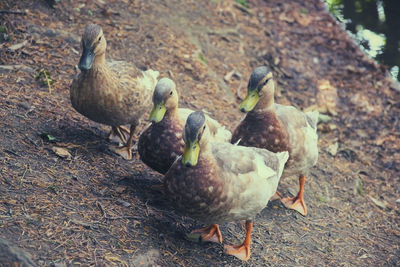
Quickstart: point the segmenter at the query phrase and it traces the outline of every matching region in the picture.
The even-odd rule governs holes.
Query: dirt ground
[[[0,95],[0,236],[29,253],[39,266],[177,266],[318,266],[400,266],[400,228],[399,224],[400,174],[400,90],[388,77],[386,69],[365,56],[329,14],[320,0],[300,1],[259,0],[243,1],[151,1],[105,0],[18,1],[6,0],[0,2],[0,10],[18,10],[25,14],[0,13],[0,65]],[[143,69],[152,68],[176,81],[182,106],[206,111],[232,131],[242,115],[237,108],[245,92],[248,77],[254,67],[265,64],[273,70],[278,86],[277,103],[290,104],[305,110],[317,108],[325,115],[319,126],[319,162],[310,172],[304,193],[310,214],[305,217],[285,208],[278,202],[272,202],[257,216],[254,226],[251,258],[246,264],[224,254],[222,245],[194,243],[185,239],[185,234],[201,224],[173,212],[163,194],[152,186],[162,183],[162,176],[150,170],[136,157],[131,161],[126,161],[110,152],[107,137],[108,128],[90,121],[76,112],[69,102],[69,87],[80,56],[80,35],[88,22],[102,25],[108,44],[107,57],[133,62]],[[244,227],[239,221],[221,226],[225,244],[238,243],[244,239]],[[281,179],[280,190],[286,196],[297,192],[297,178]],[[59,157],[54,151],[55,147],[67,149],[71,156]]]

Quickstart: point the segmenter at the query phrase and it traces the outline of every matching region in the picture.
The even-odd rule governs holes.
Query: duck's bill
[[[193,166],[197,165],[200,149],[198,142],[198,141],[192,142],[188,141],[186,145],[185,146],[184,153],[182,159],[182,163],[186,166]]]
[[[155,105],[154,105],[152,110],[150,114],[149,120],[156,123],[160,122],[163,119],[166,112],[166,108],[164,104],[157,104]]]
[[[79,69],[83,71],[85,71],[91,69],[95,56],[93,50],[94,49],[84,49],[78,65]]]
[[[241,103],[239,107],[239,109],[243,112],[247,112],[251,111],[255,107],[259,100],[259,95],[257,90],[252,90],[254,91],[249,91],[246,97]]]

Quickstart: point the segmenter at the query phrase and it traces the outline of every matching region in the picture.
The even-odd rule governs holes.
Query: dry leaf
[[[370,196],[369,197],[374,203],[375,204],[379,207],[383,209],[386,209],[387,208],[387,204],[384,202],[380,200],[373,198],[375,197]]]
[[[356,93],[356,94],[352,96],[350,100],[352,104],[353,104],[359,108],[361,110],[365,112],[370,113],[380,114],[382,111],[382,106],[378,104],[374,105],[372,104],[370,99],[366,95],[358,93]]]
[[[330,84],[329,80],[320,80],[318,84],[317,102],[319,107],[319,112],[324,113],[328,112],[332,115],[337,115],[336,109],[337,99],[338,101],[337,89]]]
[[[126,187],[124,186],[117,186],[115,189],[115,191],[119,193],[123,193],[126,189]]]
[[[296,21],[297,22],[302,26],[307,26],[312,22],[313,18],[311,16],[304,14],[302,14],[294,10],[293,15]]]
[[[328,146],[326,150],[329,151],[327,152],[333,156],[335,156],[337,153],[339,146],[338,142],[336,142]]]
[[[64,148],[53,146],[52,148],[53,152],[55,152],[57,156],[62,157],[60,158],[65,158],[70,159],[72,157],[68,150]]]
[[[279,15],[279,19],[287,22],[292,23],[295,21],[293,17],[289,16],[286,16],[286,13],[282,13]]]

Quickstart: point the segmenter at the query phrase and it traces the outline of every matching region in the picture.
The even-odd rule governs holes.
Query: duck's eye
[[[203,132],[205,130],[206,126],[204,124],[203,128]]]
[[[160,111],[162,108],[162,106],[159,106]]]
[[[100,36],[98,39],[99,43],[100,42],[102,37]]]
[[[173,93],[173,91],[171,91],[170,94],[171,96]]]

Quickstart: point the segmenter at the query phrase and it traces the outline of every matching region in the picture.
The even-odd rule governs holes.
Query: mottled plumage
[[[284,170],[283,176],[298,175],[305,181],[305,175],[311,167],[317,163],[318,155],[318,137],[316,132],[317,128],[318,112],[310,112],[304,113],[291,106],[278,105],[274,103],[274,84],[272,78],[272,73],[265,67],[256,68],[257,75],[251,75],[249,83],[249,95],[253,94],[258,91],[259,100],[254,103],[247,108],[246,101],[252,101],[248,98],[241,104],[242,110],[248,112],[247,114],[234,131],[231,142],[234,143],[240,140],[240,145],[264,148],[274,152],[285,151],[289,151],[290,156]],[[303,202],[303,208],[294,208],[304,215],[308,212]],[[285,206],[292,205],[286,201]],[[298,197],[302,198],[302,195]]]
[[[176,89],[175,83],[171,80],[167,78],[162,78],[157,84],[153,94],[153,101],[154,107],[152,113],[157,111],[160,107],[165,109],[165,113],[159,122],[153,121],[151,125],[141,134],[138,144],[138,151],[143,162],[150,167],[160,173],[165,174],[178,156],[183,153],[184,145],[182,134],[186,119],[193,110],[182,108],[178,108],[178,95]],[[225,142],[229,142],[231,135],[230,131],[226,129],[215,120],[207,116],[207,124],[211,132],[212,138],[218,141]]]
[[[189,117],[185,128],[188,132],[184,136],[186,146],[184,156],[177,159],[165,175],[165,186],[166,194],[174,206],[180,213],[211,225],[209,228],[199,230],[194,232],[202,232],[202,238],[211,241],[216,234],[220,243],[222,239],[217,224],[232,221],[247,220],[248,227],[245,241],[241,246],[235,247],[227,246],[226,250],[228,254],[234,255],[244,260],[248,259],[250,255],[250,237],[252,222],[257,213],[265,207],[277,188],[279,180],[288,157],[288,152],[274,153],[263,149],[233,145],[229,143],[217,142],[209,139],[210,134],[208,128],[197,124],[196,120],[189,125]],[[192,149],[194,154],[199,145],[199,155],[195,165],[186,160],[186,153],[189,154]],[[193,136],[197,140],[191,140]],[[193,159],[189,155],[187,159]]]
[[[145,112],[151,101],[151,95],[157,81],[158,72],[153,70],[141,71],[132,64],[121,61],[112,61],[106,62],[105,58],[106,46],[106,41],[101,28],[97,25],[90,24],[86,27],[82,37],[82,45],[83,51],[79,66],[82,71],[76,76],[72,83],[70,90],[70,97],[72,105],[79,113],[96,122],[112,126],[114,134],[119,132],[119,137],[123,142],[125,138],[117,128],[122,125],[127,124],[131,125],[130,135],[133,135],[133,131],[138,124],[141,117]],[[127,158],[131,158],[131,144],[126,143],[126,152],[123,156]]]

